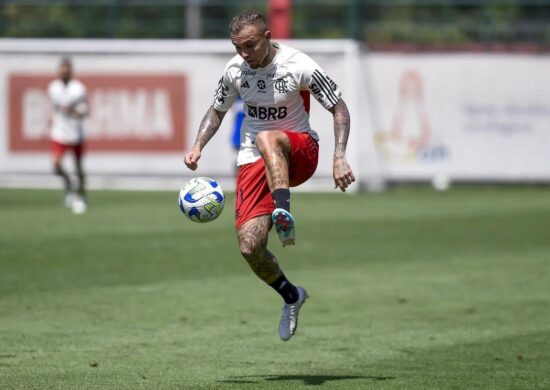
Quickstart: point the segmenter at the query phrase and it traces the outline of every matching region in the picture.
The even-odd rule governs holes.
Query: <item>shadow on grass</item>
[[[380,376],[364,376],[342,375],[275,375],[263,376],[260,375],[256,376],[235,376],[225,380],[217,381],[221,383],[253,384],[257,384],[263,381],[270,382],[297,381],[301,381],[306,385],[323,385],[325,382],[343,380],[361,380],[382,381],[394,379],[396,377]]]

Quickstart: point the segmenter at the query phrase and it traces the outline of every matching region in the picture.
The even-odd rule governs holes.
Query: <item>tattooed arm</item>
[[[334,122],[335,146],[333,161],[333,175],[335,186],[335,188],[339,188],[344,192],[349,185],[356,180],[351,169],[346,159],[346,149],[350,126],[350,115],[346,105],[342,98],[329,110],[333,114]]]
[[[201,156],[201,151],[218,130],[224,117],[226,112],[218,111],[212,107],[210,107],[204,116],[201,122],[194,146],[185,156],[184,160],[187,167],[192,170],[196,170],[198,166],[197,163]]]

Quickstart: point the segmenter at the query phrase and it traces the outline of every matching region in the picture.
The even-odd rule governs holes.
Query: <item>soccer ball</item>
[[[195,222],[203,223],[215,220],[221,213],[224,206],[225,198],[221,187],[216,181],[206,177],[196,177],[188,181],[182,188],[179,193],[179,206],[182,212],[190,219]]]

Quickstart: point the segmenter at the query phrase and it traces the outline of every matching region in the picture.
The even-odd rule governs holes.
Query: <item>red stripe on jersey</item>
[[[309,90],[301,90],[300,93],[301,96],[303,101],[305,111],[309,114],[310,110],[310,95]]]

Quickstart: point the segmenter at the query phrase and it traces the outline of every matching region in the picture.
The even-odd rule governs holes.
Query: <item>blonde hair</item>
[[[246,26],[255,26],[259,28],[261,33],[265,33],[268,29],[267,22],[263,14],[258,11],[254,10],[246,10],[235,16],[232,20],[229,26],[230,35],[234,35],[238,33]]]

